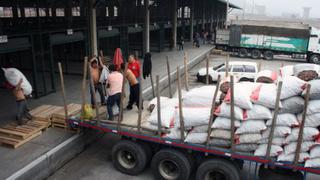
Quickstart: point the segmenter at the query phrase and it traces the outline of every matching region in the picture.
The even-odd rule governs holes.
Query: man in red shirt
[[[133,73],[139,82],[140,82],[140,62],[134,58],[134,55],[130,55],[129,58],[128,63],[129,61],[128,65],[128,69],[130,69]]]

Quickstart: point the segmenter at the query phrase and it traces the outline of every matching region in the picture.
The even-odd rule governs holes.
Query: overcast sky
[[[246,9],[251,11],[251,9],[253,2],[257,5],[265,5],[266,7],[266,11],[268,15],[276,15],[274,16],[282,15],[282,13],[297,13],[301,15],[302,15],[302,7],[312,7],[311,11],[310,16],[314,18],[320,18],[320,0],[230,0],[230,3],[231,2],[241,7],[242,7],[246,4]]]

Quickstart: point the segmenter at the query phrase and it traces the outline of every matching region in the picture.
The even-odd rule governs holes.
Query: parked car
[[[235,61],[231,61],[233,62],[229,62],[229,67],[228,69],[229,75],[233,75],[241,81],[254,81],[255,76],[258,71],[257,64],[258,63],[253,62]],[[214,67],[209,67],[209,72],[208,70],[209,78],[209,83],[212,83],[217,81],[218,77],[218,75],[224,76],[226,72],[226,64],[224,63]],[[198,81],[205,83],[206,83],[206,68],[202,68],[197,72],[197,77]]]

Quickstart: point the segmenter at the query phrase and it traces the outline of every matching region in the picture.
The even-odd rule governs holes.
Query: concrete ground
[[[121,173],[114,168],[112,164],[111,153],[112,147],[120,138],[113,135],[106,134],[103,138],[91,146],[77,157],[68,163],[50,177],[47,179],[52,180],[62,180],[66,179],[71,180],[84,180],[88,179],[93,180],[120,180],[129,178],[133,180],[149,180],[153,179],[153,175],[149,166],[144,172],[137,176],[131,176]],[[286,58],[280,57],[276,60],[272,61],[262,61],[262,69],[270,69],[277,70],[282,64],[285,65],[296,64],[300,62],[296,61],[290,61]],[[193,86],[197,86],[200,84],[194,80],[196,80],[196,74],[199,68],[205,67],[205,62],[202,62],[190,71],[190,83]],[[224,62],[226,57],[220,56],[215,55],[211,57],[210,62],[210,66],[214,66]],[[253,170],[254,167],[248,167],[250,166],[247,162],[244,166],[244,170],[242,173],[242,179],[253,179],[249,177],[249,169]],[[260,61],[249,59],[242,59],[231,57],[230,60],[233,61],[245,61],[258,62]],[[320,178],[320,175],[315,175],[309,174],[307,177],[308,180],[315,180]],[[168,90],[162,92],[162,95],[168,95]],[[175,84],[174,87],[175,90]]]
[[[0,180],[8,177],[34,160],[47,152],[59,144],[70,138],[73,134],[58,128],[50,128],[46,131],[43,134],[15,150],[0,146]],[[166,51],[161,53],[153,53],[152,59],[153,65],[153,76],[158,75],[162,77],[168,73],[164,70],[166,67],[166,56],[168,56],[173,71],[177,65],[183,65],[183,51]],[[0,95],[1,99],[0,104],[0,127],[14,120],[16,106],[13,95],[8,90],[0,89]],[[66,75],[65,80],[67,99],[67,103],[81,103],[81,87],[82,77],[74,75]],[[37,99],[32,99],[28,101],[29,107],[31,109],[40,105],[44,104],[59,105],[63,104],[60,87],[60,81],[57,82],[58,87],[58,91],[47,96]],[[192,48],[191,45],[187,45],[186,49],[189,59],[192,59],[200,54],[208,51],[213,46],[203,46],[200,48]],[[150,85],[150,80],[148,79],[142,81],[144,89]],[[89,90],[87,96],[87,100],[89,103]]]

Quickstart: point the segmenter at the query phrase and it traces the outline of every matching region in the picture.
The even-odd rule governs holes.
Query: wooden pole
[[[229,75],[229,53],[226,57],[226,66],[225,77],[228,77]]]
[[[297,165],[299,164],[299,160],[300,156],[302,142],[303,140],[303,136],[305,124],[305,121],[307,113],[308,103],[309,105],[310,91],[311,86],[309,83],[307,86],[307,92],[304,99],[305,100],[304,109],[302,116],[302,121],[300,126],[298,139],[296,149],[294,161],[294,164]]]
[[[231,128],[231,153],[234,153],[235,149],[235,123],[234,106],[235,106],[234,103],[234,79],[233,75],[231,75],[230,80],[230,88],[231,92],[230,95],[231,93],[230,109],[231,107],[230,112]]]
[[[157,75],[156,78],[156,84],[157,100],[157,111],[158,127],[158,135],[160,139],[161,137],[162,122],[161,120],[161,108],[160,97],[159,82],[159,75]]]
[[[59,62],[58,65],[60,77],[61,83],[62,96],[64,105],[65,117],[65,121],[67,125],[68,123],[68,111],[67,104],[66,95],[64,81],[63,73],[62,68],[61,62]]]
[[[169,92],[169,96],[171,99],[173,95],[172,94],[171,79],[171,74],[170,67],[169,58],[170,57],[166,56],[167,67],[168,79]]]
[[[185,137],[184,134],[185,130],[184,125],[183,110],[182,107],[182,100],[181,85],[181,81],[180,76],[179,67],[177,67],[177,76],[178,90],[179,106],[179,112],[180,128],[180,137],[182,142],[184,142]]]
[[[184,71],[185,75],[185,85],[186,91],[189,91],[189,87],[188,76],[188,63],[187,56],[187,52],[185,52],[184,55],[184,69],[185,73]]]
[[[118,117],[117,129],[120,130],[121,123],[123,120],[123,116],[124,106],[123,102],[125,95],[125,89],[126,77],[126,73],[128,69],[128,63],[126,63],[125,66],[125,68],[123,72],[122,73],[123,79],[122,84],[122,88],[120,102],[119,116]]]
[[[207,55],[206,60],[206,83],[208,86],[209,82],[209,55]]]
[[[152,72],[150,74],[150,78],[152,90],[153,98],[155,98],[156,97],[155,93],[155,89],[154,84]]]
[[[268,160],[270,159],[270,155],[273,139],[274,133],[276,126],[277,119],[279,108],[280,100],[280,96],[283,82],[279,80],[278,85],[276,100],[275,108],[272,121],[270,133],[268,141],[268,144],[266,154],[266,159]]]
[[[214,111],[216,107],[216,101],[219,89],[221,78],[219,74],[218,77],[216,87],[212,101],[212,105],[211,110],[210,117],[208,125],[208,129],[207,132],[208,132],[206,144],[207,148],[209,148],[210,140],[210,136],[212,131],[211,127],[213,123],[214,115]]]
[[[260,72],[262,67],[262,60],[260,60],[258,66],[258,72]]]
[[[95,89],[94,85],[93,78],[91,75],[92,68],[90,63],[88,63],[89,74],[90,80],[90,86],[92,94],[93,101],[95,106],[96,116],[97,122],[99,126],[100,124],[99,110],[99,106],[96,99]]]
[[[142,113],[143,102],[142,98],[143,100],[142,95],[142,81],[140,81],[139,86],[139,99],[138,114],[138,122],[137,124],[138,128],[138,132],[141,133],[141,129]],[[141,68],[140,70],[140,74],[142,74],[141,72]]]
[[[82,114],[84,111],[84,107],[86,103],[86,85],[87,87],[86,81],[87,75],[87,71],[88,57],[85,57],[84,60],[83,74],[82,89]]]

